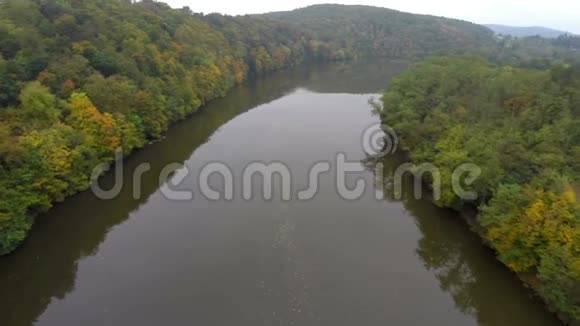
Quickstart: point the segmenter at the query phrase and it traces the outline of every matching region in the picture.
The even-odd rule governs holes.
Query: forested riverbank
[[[518,274],[542,296],[550,306],[566,320],[577,323],[580,319],[580,207],[576,192],[580,174],[580,66],[561,65],[544,71],[525,70],[491,64],[481,57],[456,57],[432,59],[419,64],[395,79],[383,98],[382,120],[400,134],[402,143],[415,163],[432,163],[441,171],[443,187],[442,198],[436,202],[440,206],[460,209],[468,205],[477,205],[480,213],[475,222],[474,228],[498,254],[501,261]],[[462,163],[473,163],[481,168],[482,174],[471,187],[479,193],[477,201],[463,201],[453,190],[451,174]]]

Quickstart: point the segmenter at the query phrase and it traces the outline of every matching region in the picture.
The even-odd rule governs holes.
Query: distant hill
[[[539,26],[525,27],[520,27],[503,25],[491,24],[483,25],[494,31],[495,33],[517,37],[540,36],[546,38],[557,38],[562,35],[571,33],[567,32]]]
[[[408,58],[439,54],[448,54],[452,52],[479,51],[494,46],[493,32],[483,26],[460,20],[424,15],[406,13],[384,8],[368,6],[354,6],[327,4],[310,6],[292,11],[271,13],[264,16],[274,20],[292,24],[313,34],[316,39],[329,43],[331,48],[342,50],[346,56],[359,55],[369,55],[385,57]]]

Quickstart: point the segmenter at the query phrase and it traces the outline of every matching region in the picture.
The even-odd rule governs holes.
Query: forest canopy
[[[288,12],[273,13],[265,15],[277,21],[285,22],[297,27],[302,26],[316,36],[318,41],[323,42],[329,46],[329,51],[343,54],[347,56],[371,56],[395,58],[422,58],[430,55],[489,51],[494,48],[495,42],[492,31],[485,27],[464,21],[433,16],[410,14],[388,9],[368,6],[320,5],[313,6]]]

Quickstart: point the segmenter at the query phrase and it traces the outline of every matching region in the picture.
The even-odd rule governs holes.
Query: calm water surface
[[[384,163],[387,176],[400,160],[394,155],[381,160],[365,155],[361,142],[363,130],[378,121],[367,101],[387,85],[390,79],[405,68],[402,63],[393,63],[340,65],[304,69],[272,75],[239,87],[225,98],[214,102],[189,119],[173,127],[166,139],[131,156],[124,164],[125,186],[119,197],[110,201],[100,201],[89,192],[73,197],[40,218],[25,246],[14,254],[0,259],[0,325],[250,325],[424,325],[547,326],[560,324],[481,244],[455,213],[412,198],[412,189],[407,186],[402,200],[396,200],[385,190],[385,200],[375,200],[375,165]],[[276,193],[273,200],[241,200],[239,179],[244,167],[251,162],[283,162],[291,168],[293,186],[299,190],[307,182],[309,167],[320,161],[334,162],[337,153],[344,153],[348,160],[364,166],[367,171],[350,176],[367,181],[366,195],[357,201],[344,201],[336,192],[332,173],[321,175],[318,195],[311,201],[282,201]],[[179,202],[167,200],[160,191],[159,172],[169,163],[183,163],[191,173],[180,187],[195,189],[196,177],[205,164],[216,161],[228,164],[236,175],[235,201],[214,203],[195,192],[193,201]],[[143,162],[151,163],[152,170],[143,176],[142,198],[134,201],[130,173]],[[103,184],[112,183],[112,174],[104,177]],[[219,178],[211,182],[219,187]]]

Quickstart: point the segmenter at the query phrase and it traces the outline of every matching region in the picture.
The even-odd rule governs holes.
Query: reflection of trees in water
[[[406,161],[403,155],[382,156],[368,156],[362,163],[371,172],[376,175],[377,164],[383,164],[384,181],[377,185],[384,192],[386,200],[402,202],[408,212],[413,218],[422,235],[416,251],[427,270],[432,271],[439,283],[440,288],[451,295],[457,308],[462,312],[473,316],[483,325],[560,325],[559,321],[547,311],[536,298],[531,298],[531,292],[524,288],[517,278],[495,259],[493,252],[484,246],[476,234],[472,233],[457,212],[439,208],[427,200],[417,200],[414,196],[414,178],[408,173],[403,180],[402,194],[394,194],[393,177],[398,166]]]
[[[315,69],[303,85],[308,89],[320,93],[356,93],[361,94],[378,93],[382,93],[392,78],[404,71],[408,67],[408,63],[403,61],[390,61],[384,60],[376,60],[371,63],[359,61],[325,65]]]
[[[439,281],[441,289],[451,294],[457,307],[464,313],[473,315],[477,315],[476,303],[471,295],[470,289],[477,281],[470,267],[462,256],[460,249],[453,246],[449,246],[424,238],[419,243],[419,248],[417,252],[422,259],[426,268],[434,271],[436,276]]]
[[[158,177],[165,166],[170,163],[183,163],[191,156],[194,150],[206,142],[209,137],[221,126],[238,115],[254,107],[274,100],[291,90],[293,85],[279,78],[269,82],[257,80],[235,89],[228,97],[212,102],[194,117],[173,126],[163,141],[136,152],[124,162],[124,190],[113,200],[104,202],[96,198],[88,191],[67,200],[64,204],[58,205],[46,215],[40,217],[23,247],[11,255],[0,259],[0,287],[3,295],[0,296],[0,314],[3,325],[30,325],[41,315],[54,298],[62,299],[75,288],[78,264],[82,259],[95,254],[111,229],[126,220],[131,213],[147,202],[148,198],[159,188]],[[143,162],[151,163],[151,170],[142,176],[141,200],[133,200],[131,176],[136,167]],[[114,176],[109,174],[102,178],[101,183],[104,189],[109,189],[114,181]]]
[[[363,163],[367,169],[377,175],[377,164],[382,164],[384,168],[383,173],[384,181],[376,185],[383,191],[386,200],[402,202],[407,210],[413,217],[423,236],[418,245],[417,254],[421,259],[426,269],[433,271],[439,282],[441,289],[451,294],[457,307],[465,314],[477,315],[476,303],[469,290],[477,281],[470,266],[464,255],[461,241],[451,241],[453,234],[441,223],[441,219],[448,219],[448,217],[438,216],[444,214],[454,215],[449,211],[440,212],[431,204],[426,201],[416,200],[414,192],[414,178],[409,174],[404,176],[402,182],[402,193],[395,193],[394,186],[395,182],[394,177],[399,164],[405,163],[403,155],[387,156],[379,155],[375,156],[367,156]]]
[[[260,105],[273,101],[301,87],[323,92],[356,92],[367,93],[383,87],[384,79],[374,85],[348,82],[365,73],[370,78],[378,73],[376,68],[372,76],[368,63],[352,63],[339,65],[327,65],[316,67],[304,67],[249,81],[243,85],[234,89],[227,97],[213,101],[192,118],[172,126],[165,140],[134,153],[124,164],[126,184],[132,184],[129,180],[135,167],[144,162],[151,162],[151,170],[143,175],[141,200],[133,200],[131,187],[125,187],[119,197],[104,203],[87,191],[67,200],[64,204],[58,205],[47,214],[39,218],[24,246],[13,254],[0,259],[0,287],[2,291],[0,298],[0,319],[2,325],[31,325],[46,309],[53,299],[63,299],[74,289],[79,261],[96,253],[110,231],[116,226],[126,221],[130,214],[144,204],[159,187],[158,175],[168,163],[183,163],[220,127],[240,114]],[[106,175],[102,181],[104,190],[113,182],[113,175]],[[395,64],[391,71],[397,71],[399,64]],[[374,80],[386,76],[382,74]]]

